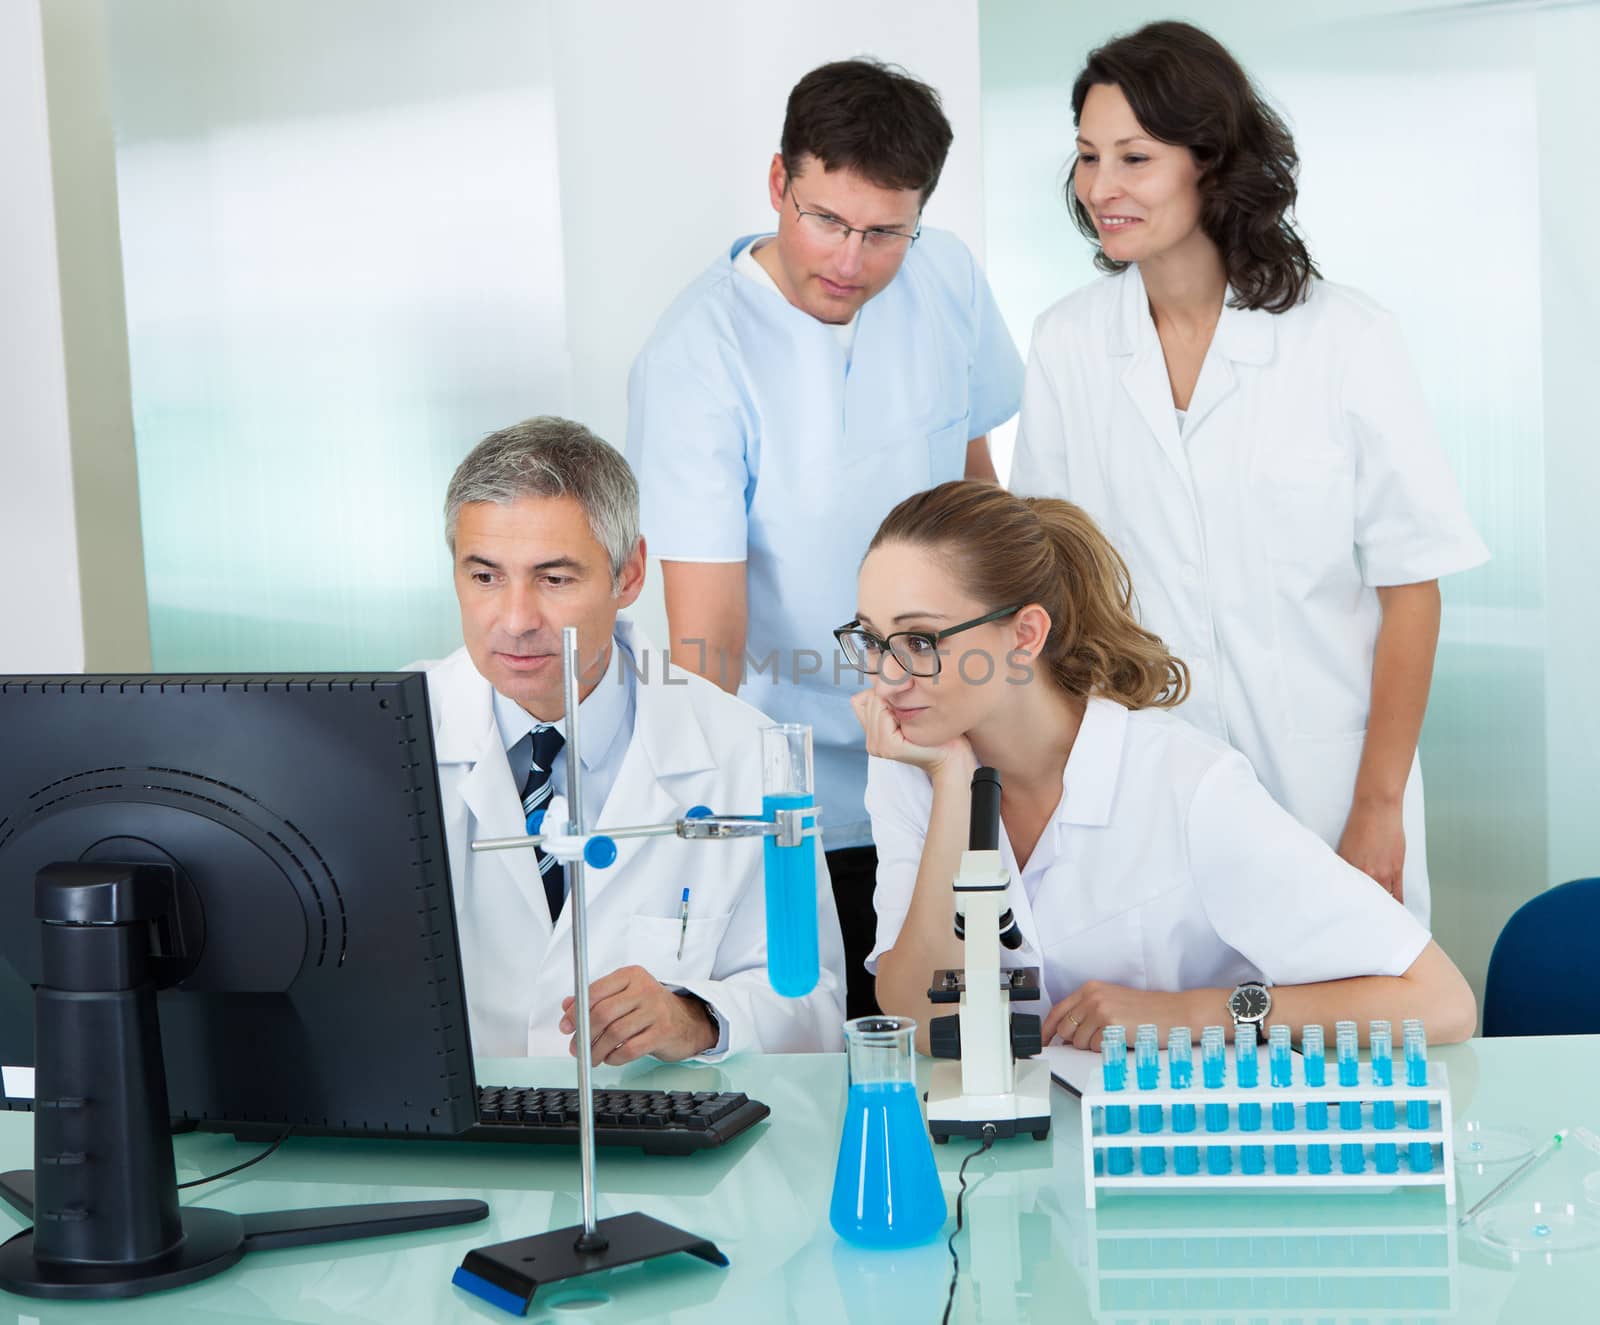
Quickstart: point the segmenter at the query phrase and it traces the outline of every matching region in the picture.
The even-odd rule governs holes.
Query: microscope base
[[[930,1136],[941,1144],[953,1137],[981,1138],[990,1126],[1000,1139],[1023,1133],[1031,1134],[1035,1140],[1046,1140],[1051,1126],[1051,1079],[1047,1063],[1041,1060],[1021,1059],[1016,1061],[1013,1092],[1003,1095],[968,1096],[962,1093],[961,1065],[957,1060],[935,1063],[927,1099],[927,1117]]]

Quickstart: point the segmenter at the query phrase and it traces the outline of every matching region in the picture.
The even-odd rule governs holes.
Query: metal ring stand
[[[577,859],[566,864],[572,920],[576,1028],[579,1087],[579,1131],[583,1223],[469,1251],[452,1280],[458,1286],[516,1314],[525,1314],[539,1286],[683,1251],[724,1268],[729,1262],[714,1243],[637,1212],[597,1220],[593,1102],[591,1082],[589,989],[584,861]],[[579,740],[579,682],[581,667],[576,627],[565,627],[562,633],[565,747],[569,754],[567,773],[570,836],[584,836],[582,773]],[[473,850],[528,848],[543,843],[543,836],[473,842]],[[662,835],[677,831],[676,824],[610,832],[608,837]]]

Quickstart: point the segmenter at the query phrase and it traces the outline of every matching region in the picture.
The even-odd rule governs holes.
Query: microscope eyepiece
[[[1001,796],[1001,785],[998,770],[983,765],[974,772],[971,787],[971,806],[968,849],[975,851],[992,851],[998,849]]]

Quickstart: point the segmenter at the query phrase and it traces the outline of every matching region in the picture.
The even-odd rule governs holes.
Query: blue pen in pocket
[[[680,906],[680,937],[677,952],[677,960],[681,961],[683,957],[689,913],[690,888],[686,885],[682,891]]]

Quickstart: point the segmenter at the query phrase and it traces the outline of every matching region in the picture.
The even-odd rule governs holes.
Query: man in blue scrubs
[[[1023,367],[984,277],[959,238],[920,226],[922,209],[937,182],[953,135],[935,91],[901,72],[872,61],[851,59],[812,70],[790,93],[781,142],[767,176],[777,233],[738,238],[669,307],[632,367],[627,454],[640,479],[645,535],[662,562],[672,661],[740,695],[778,721],[809,723],[814,728],[816,788],[846,947],[850,1016],[874,1009],[863,961],[873,943],[876,858],[863,802],[867,756],[848,696],[860,683],[836,650],[830,631],[853,615],[857,566],[882,517],[904,496],[959,476],[994,479],[986,434],[1018,411]]]

